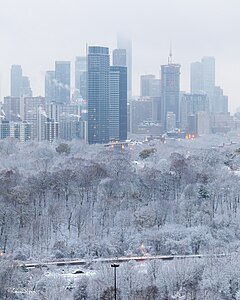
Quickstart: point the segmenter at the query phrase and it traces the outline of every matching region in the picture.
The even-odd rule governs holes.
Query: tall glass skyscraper
[[[120,34],[118,35],[117,44],[117,48],[120,49],[126,49],[126,63],[128,75],[127,83],[128,85],[128,100],[131,98],[132,94],[132,43],[131,39],[126,37],[125,35]]]
[[[70,61],[56,61],[55,64],[55,102],[58,103],[66,103],[64,104],[70,103]]]
[[[109,136],[110,140],[116,140],[123,141],[127,139],[127,67],[119,66],[110,66],[110,90],[109,113]]]
[[[26,76],[22,76],[22,80],[21,93],[22,96],[31,97],[32,97],[32,92],[30,84],[30,81],[28,77]]]
[[[210,110],[212,113],[214,110],[214,99],[215,79],[215,61],[214,57],[203,57],[201,61],[202,65],[202,69],[203,87],[203,91],[207,94],[209,98]]]
[[[113,60],[112,62],[113,66],[125,66],[127,65],[126,60],[127,62],[126,58],[127,60],[126,53],[126,49],[114,49],[112,55],[113,53]]]
[[[27,76],[23,76],[22,67],[19,65],[12,65],[11,70],[11,96],[14,97],[18,97],[25,96],[30,97],[32,96],[32,92],[29,79]]]
[[[88,140],[89,144],[98,143],[105,143],[109,142],[109,68],[109,49],[105,47],[93,46],[89,46],[88,49],[88,115]]]
[[[45,75],[45,98],[46,104],[51,104],[49,103],[55,102],[55,71],[50,71],[52,70],[48,71],[47,71]]]
[[[201,62],[193,62],[195,63],[191,63],[190,70],[190,86],[191,94],[198,94],[203,92],[203,87],[202,70],[202,66]]]
[[[214,101],[215,79],[215,61],[214,57],[208,56],[202,58],[201,62],[195,62],[191,64],[191,93],[205,93],[208,95],[209,99],[210,108],[210,112],[214,112]]]
[[[75,90],[76,98],[88,99],[87,98],[87,57],[85,56],[77,56],[75,60]]]
[[[161,81],[162,97],[161,102],[162,100],[162,115],[161,120],[164,128],[166,129],[166,117],[168,112],[170,112],[174,113],[176,118],[176,122],[179,123],[179,119],[180,91],[180,67],[182,67],[178,64],[169,63],[168,65],[162,65],[161,68]]]
[[[14,97],[19,97],[21,96],[22,86],[22,67],[19,65],[12,65],[11,70],[11,96]]]

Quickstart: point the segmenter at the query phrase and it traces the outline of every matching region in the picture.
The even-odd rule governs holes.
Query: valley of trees
[[[8,139],[0,142],[0,249],[2,253],[0,260],[0,299],[112,299],[113,295],[112,269],[105,265],[96,266],[101,276],[96,279],[84,278],[73,291],[67,291],[60,278],[44,280],[43,270],[36,270],[34,274],[22,271],[17,266],[19,261],[34,261],[75,258],[97,258],[126,256],[212,254],[227,253],[232,255],[224,258],[198,259],[167,262],[148,262],[144,272],[137,271],[136,263],[126,263],[119,268],[119,299],[158,299],[162,300],[175,299],[220,299],[240,299],[240,259],[237,254],[240,247],[240,178],[238,172],[240,165],[240,143],[222,147],[216,146],[228,137],[200,138],[193,141],[171,141],[166,143],[158,142],[151,144],[136,145],[120,151],[108,149],[101,145],[91,146],[75,141],[68,144],[29,143],[21,144],[14,140]],[[12,292],[15,287],[27,288],[35,292],[23,294]]]

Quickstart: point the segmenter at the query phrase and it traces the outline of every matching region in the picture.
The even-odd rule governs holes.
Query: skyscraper
[[[198,94],[194,93],[196,94],[184,94],[181,99],[180,110],[181,124],[181,128],[185,130],[188,126],[188,116],[192,115],[196,115],[199,112],[204,112],[209,115],[209,100],[207,94]]]
[[[213,100],[214,98],[213,105],[213,113],[223,113],[227,114],[228,112],[228,96],[225,96],[222,89],[218,86],[219,87],[215,87],[214,91],[214,95]]]
[[[202,69],[202,64],[199,62],[193,62],[195,63],[191,63],[190,70],[190,86],[191,94],[198,94],[203,92],[203,86]]]
[[[205,93],[208,95],[210,107],[210,112],[214,112],[214,100],[215,78],[215,61],[214,57],[203,57],[201,61],[202,62],[196,62],[191,64],[191,93],[195,93],[197,94],[201,93]]]
[[[12,65],[11,70],[11,96],[14,97],[26,96],[31,97],[32,95],[32,91],[30,85],[30,81],[28,77],[27,76],[23,76],[22,69],[23,68],[19,65]]]
[[[118,49],[126,49],[126,62],[128,77],[127,83],[128,87],[128,102],[132,95],[132,43],[131,39],[128,38],[123,35],[118,35],[117,46]]]
[[[162,114],[161,121],[163,125],[163,126],[166,130],[166,117],[168,112],[170,112],[174,113],[176,117],[176,122],[178,126],[179,122],[179,109],[180,87],[180,67],[182,67],[178,64],[173,64],[171,61],[171,54],[170,57],[168,65],[162,65],[161,68],[161,91],[162,95],[161,99],[162,109]]]
[[[12,65],[11,70],[11,96],[14,97],[19,97],[21,96],[22,86],[22,67],[19,65]]]
[[[32,97],[32,92],[30,84],[30,81],[28,77],[26,76],[22,76],[22,81],[21,92],[21,96]]]
[[[126,66],[127,64],[126,49],[117,49],[113,50],[113,63],[112,61],[113,66]]]
[[[45,98],[46,104],[48,104],[52,102],[55,102],[55,71],[47,71],[45,75]]]
[[[87,99],[87,57],[85,56],[77,56],[75,60],[75,92],[76,98],[80,98]]]
[[[88,49],[88,141],[90,144],[97,143],[107,143],[109,140],[109,67],[109,49],[105,47],[94,46],[90,46]]]
[[[4,110],[5,117],[7,121],[12,121],[16,122],[20,120],[20,97],[11,97],[7,96],[9,97],[4,97],[3,112]]]
[[[45,107],[45,98],[40,96],[36,97],[25,97],[22,99],[20,99],[20,113],[21,119],[27,121],[30,125],[31,123],[31,137],[32,139],[36,139],[37,137],[37,116],[39,107]]]
[[[140,93],[141,97],[152,96],[151,94],[152,90],[152,83],[155,78],[155,75],[142,75],[140,78]]]
[[[110,66],[110,89],[109,112],[109,136],[110,140],[118,140],[123,141],[127,139],[127,67],[121,66]]]
[[[214,99],[215,79],[215,61],[214,57],[203,57],[201,61],[202,65],[202,69],[203,87],[203,91],[207,93],[208,97],[209,97],[210,109],[211,112],[215,109],[213,108],[214,104]]]
[[[60,103],[70,103],[70,61],[56,61],[55,64],[55,102]]]

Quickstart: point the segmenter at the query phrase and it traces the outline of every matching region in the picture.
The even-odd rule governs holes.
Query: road
[[[128,257],[106,258],[99,258],[88,260],[83,259],[67,260],[62,261],[60,260],[56,261],[34,262],[20,262],[20,267],[33,268],[39,267],[56,266],[77,265],[85,265],[85,264],[101,262],[102,263],[117,263],[133,261],[137,261],[158,260],[172,260],[185,259],[206,258],[219,258],[234,255],[231,253],[228,254],[209,254],[187,255],[172,255],[164,256],[160,255],[154,256],[148,256]]]

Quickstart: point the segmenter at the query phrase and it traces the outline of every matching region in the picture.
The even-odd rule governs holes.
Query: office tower
[[[12,65],[11,70],[11,95],[12,97],[29,96],[31,97],[32,95],[32,91],[30,85],[30,81],[28,77],[27,76],[23,76],[22,71],[22,67],[19,65]]]
[[[210,108],[210,112],[214,112],[214,100],[215,78],[215,61],[214,57],[203,57],[201,61],[202,62],[196,62],[191,64],[191,93],[205,93],[208,95]]]
[[[152,86],[152,82],[155,78],[155,75],[141,75],[140,80],[140,93],[141,97],[150,96],[151,96]]]
[[[75,98],[78,99],[78,98],[87,99],[87,57],[85,56],[77,56],[75,60]]]
[[[214,109],[213,105],[214,99],[215,79],[215,61],[214,57],[203,57],[201,61],[202,65],[203,86],[203,91],[206,92],[209,98],[210,109],[211,113]]]
[[[127,139],[127,68],[122,66],[110,66],[110,88],[109,111],[109,140],[118,140],[123,141]]]
[[[88,49],[88,141],[90,144],[97,143],[107,143],[109,140],[109,74],[109,49],[105,47],[94,46],[90,46]]]
[[[112,62],[113,66],[126,66],[127,64],[126,49],[117,49],[113,50],[113,60]]]
[[[142,75],[140,78],[140,91],[141,97],[151,97],[152,103],[152,108],[153,112],[152,121],[159,122],[160,122],[161,118],[161,80],[155,78],[155,75]]]
[[[210,132],[210,118],[209,113],[202,111],[196,113],[196,125],[197,133],[198,135],[209,134]]]
[[[191,63],[190,70],[190,86],[191,94],[198,94],[203,92],[203,87],[202,70],[202,64],[199,62],[193,62],[195,63]]]
[[[223,113],[227,114],[228,112],[228,97],[224,95],[223,91],[220,87],[216,87],[214,88],[213,105],[213,113]]]
[[[58,103],[70,103],[70,62],[68,61],[56,61],[55,64],[55,102]]]
[[[170,56],[169,61],[167,65],[162,65],[161,68],[161,93],[162,97],[161,102],[162,110],[161,108],[162,114],[161,121],[163,125],[164,129],[166,129],[166,120],[167,112],[171,112],[175,114],[177,126],[178,126],[179,120],[179,108],[180,86],[180,67],[182,67],[178,64],[173,64],[171,60],[171,53]]]
[[[130,123],[130,132],[133,133],[138,133],[138,126],[142,123],[146,121],[152,121],[152,102],[150,97],[145,97],[143,98],[136,99],[134,100],[132,99],[130,103],[130,118],[131,122]]]
[[[187,120],[188,125],[187,129],[187,133],[192,136],[196,136],[197,134],[197,118],[195,114],[190,114],[192,115],[188,115]]]
[[[21,92],[21,96],[32,97],[32,91],[30,85],[30,81],[28,77],[26,76],[22,76],[22,81]]]
[[[55,78],[55,71],[49,70],[51,71],[46,71],[45,78],[45,98],[46,104],[51,104],[49,103],[55,102],[55,84],[56,86]]]
[[[131,39],[128,38],[123,35],[118,35],[117,46],[118,49],[125,49],[126,51],[126,62],[128,77],[128,83],[127,81],[128,89],[128,102],[132,95],[132,43]]]
[[[199,112],[205,112],[209,115],[209,100],[207,95],[205,94],[183,94],[180,105],[180,114],[181,128],[185,130],[188,126],[188,116],[191,115],[195,115]]]
[[[14,97],[19,97],[21,96],[22,86],[22,67],[19,65],[12,65],[11,70],[11,96]]]
[[[158,79],[155,78],[151,80],[150,91],[150,95],[149,95],[150,97],[159,98],[161,97],[161,81],[162,80]]]

